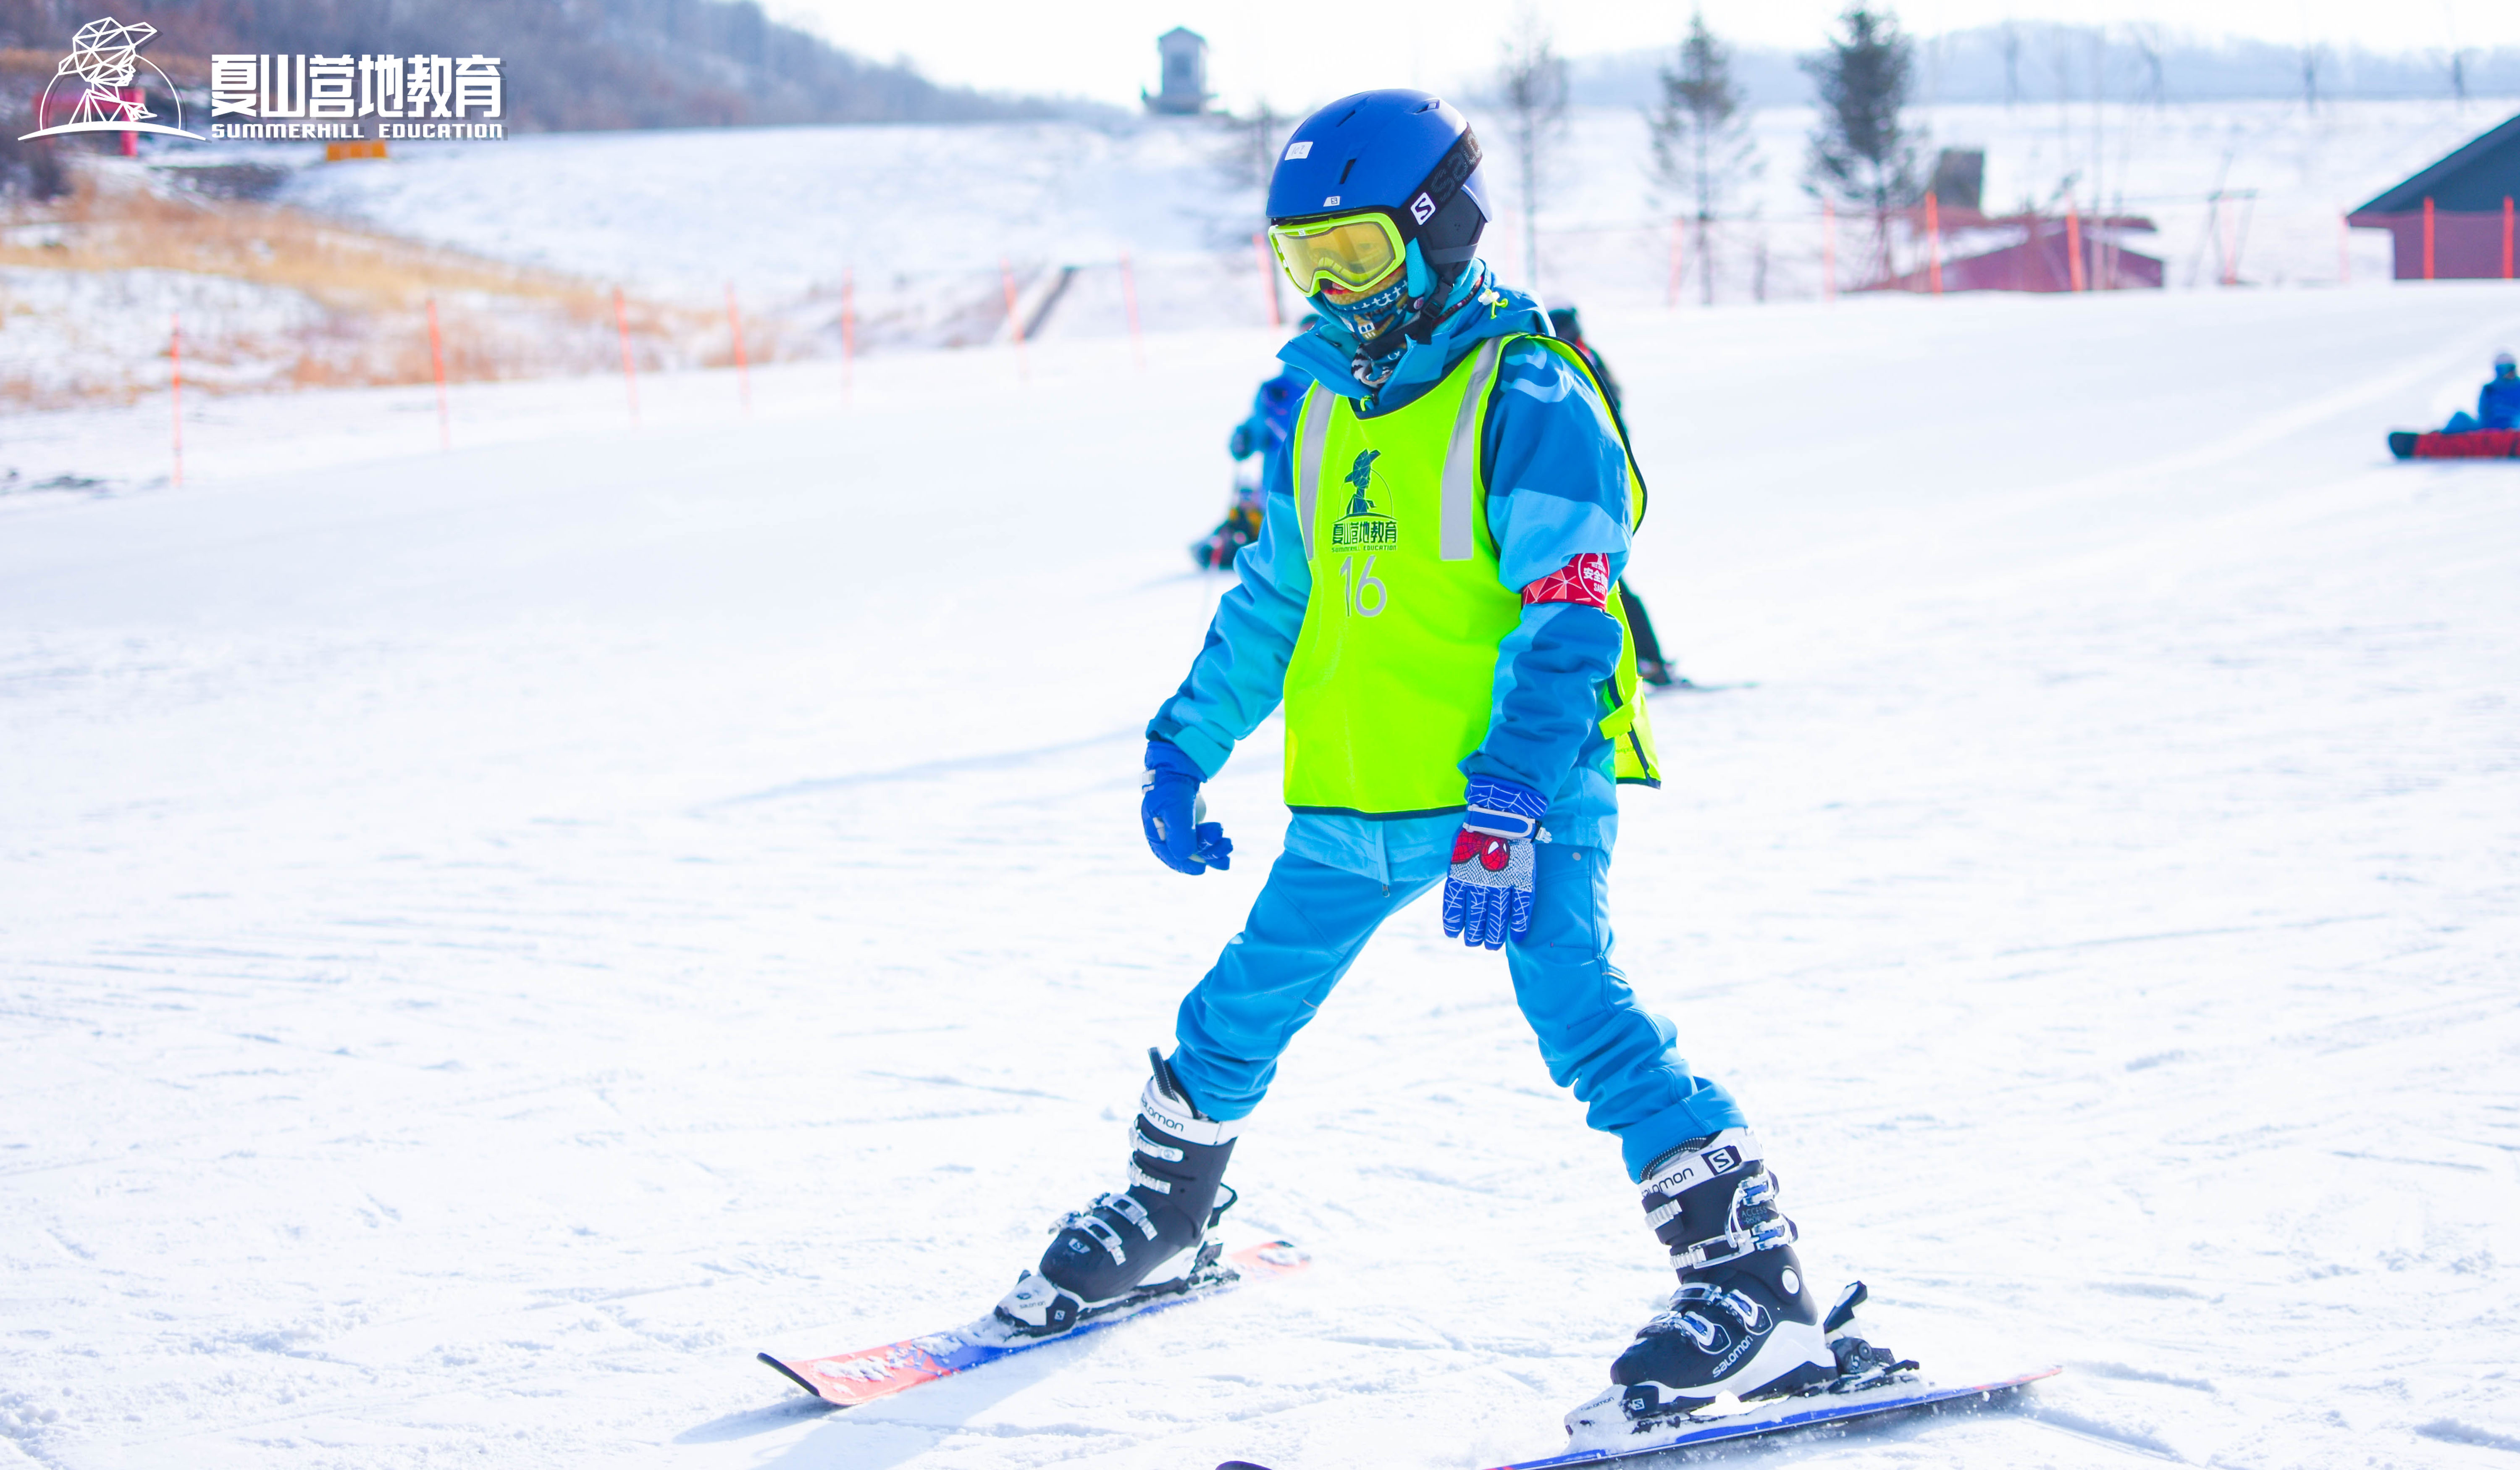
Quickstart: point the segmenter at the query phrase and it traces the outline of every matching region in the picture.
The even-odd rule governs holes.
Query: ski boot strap
[[[1064,1229],[1074,1228],[1094,1239],[1109,1253],[1116,1264],[1126,1264],[1128,1257],[1123,1237],[1095,1212],[1106,1209],[1134,1227],[1150,1243],[1158,1238],[1158,1228],[1147,1210],[1133,1197],[1125,1193],[1103,1193],[1086,1210],[1066,1214],[1052,1228],[1051,1233],[1056,1234]]]
[[[1779,1181],[1773,1173],[1763,1173],[1738,1183],[1728,1213],[1727,1227],[1723,1234],[1670,1248],[1672,1267],[1683,1272],[1740,1260],[1759,1251],[1790,1245],[1798,1239],[1797,1227],[1776,1207]],[[1649,1224],[1657,1228],[1682,1213],[1680,1202],[1675,1199],[1648,1213]]]

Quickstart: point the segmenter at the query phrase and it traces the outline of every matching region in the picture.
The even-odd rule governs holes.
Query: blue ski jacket
[[[2520,428],[2520,376],[2498,375],[2480,389],[2477,416],[2480,427],[2492,429]]]
[[[1235,429],[1229,439],[1230,456],[1238,462],[1254,454],[1273,455],[1280,451],[1291,433],[1292,421],[1311,379],[1286,367],[1260,386],[1254,396],[1251,412]]]
[[[1613,583],[1622,575],[1631,546],[1625,448],[1608,411],[1590,383],[1552,351],[1527,343],[1505,354],[1482,446],[1487,520],[1500,551],[1500,580],[1515,592],[1586,553],[1606,557]],[[1617,808],[1611,747],[1598,732],[1599,686],[1614,677],[1621,646],[1620,627],[1609,612],[1578,603],[1529,604],[1500,649],[1487,736],[1462,766],[1465,774],[1501,776],[1552,796],[1545,824],[1555,840],[1607,850],[1615,841]],[[1263,530],[1236,558],[1237,584],[1225,593],[1188,676],[1149,723],[1148,735],[1179,746],[1212,779],[1238,744],[1275,710],[1312,589],[1285,455],[1278,455],[1265,477]],[[1414,402],[1488,337],[1550,334],[1546,315],[1532,297],[1496,287],[1483,263],[1462,274],[1451,311],[1424,342],[1412,342],[1380,389],[1365,388],[1349,370],[1355,343],[1336,324],[1319,327],[1287,343],[1279,356],[1311,380],[1353,400],[1364,418]],[[1447,869],[1459,816],[1395,818],[1302,814],[1292,817],[1285,847],[1315,861],[1386,883],[1421,880]]]

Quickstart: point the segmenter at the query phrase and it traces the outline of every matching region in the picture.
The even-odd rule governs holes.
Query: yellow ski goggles
[[[1357,213],[1300,220],[1270,226],[1269,237],[1280,263],[1298,290],[1309,297],[1328,285],[1358,292],[1387,277],[1404,259],[1405,243],[1395,219],[1377,210]]]

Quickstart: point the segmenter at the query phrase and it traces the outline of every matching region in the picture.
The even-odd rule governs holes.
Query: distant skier
[[[2515,357],[2510,351],[2502,351],[2494,358],[2494,377],[2480,389],[2476,413],[2472,416],[2463,411],[2455,413],[2445,426],[2444,432],[2456,433],[2484,429],[2520,429],[2520,369],[2515,369]]]
[[[1380,923],[1442,881],[1444,932],[1504,954],[1514,993],[1552,1077],[1587,1106],[1590,1126],[1612,1135],[1681,1284],[1611,1367],[1614,1386],[1575,1411],[1581,1423],[1658,1423],[1730,1393],[1745,1400],[1841,1381],[1840,1350],[1858,1369],[1889,1359],[1828,1332],[1792,1247],[1797,1234],[1737,1101],[1676,1052],[1676,1025],[1642,1006],[1612,960],[1606,887],[1621,783],[1658,781],[1627,628],[1609,592],[1627,558],[1644,489],[1590,362],[1553,336],[1531,297],[1500,288],[1474,251],[1489,211],[1476,142],[1459,111],[1422,92],[1387,89],[1342,98],[1302,122],[1276,165],[1267,203],[1277,257],[1328,321],[1281,351],[1308,382],[1284,454],[1272,461],[1261,537],[1243,553],[1187,678],[1149,723],[1141,821],[1156,858],[1186,875],[1228,867],[1233,844],[1207,816],[1199,787],[1282,701],[1287,840],[1242,929],[1179,1007],[1172,1054],[1155,1053],[1131,1133],[1130,1184],[1063,1218],[1049,1250],[996,1309],[1008,1330],[1044,1337],[1189,1285],[1234,1194],[1222,1182],[1236,1141],[1296,1032],[1309,1022]]]
[[[1268,482],[1274,459],[1282,453],[1295,409],[1299,405],[1307,380],[1287,368],[1263,383],[1255,394],[1250,414],[1230,432],[1228,444],[1230,457],[1238,465],[1257,459],[1257,473],[1246,481],[1238,475],[1225,519],[1210,534],[1191,546],[1193,562],[1205,570],[1230,568],[1236,554],[1258,537],[1263,517],[1262,487]]]
[[[1674,675],[1667,663],[1646,609],[1624,576],[1616,587],[1635,644],[1639,678],[1657,687],[1694,688],[1688,679]],[[1612,416],[1623,424],[1622,394],[1602,356],[1583,335],[1578,309],[1571,304],[1550,308],[1548,315],[1552,333],[1583,355],[1607,401]]]

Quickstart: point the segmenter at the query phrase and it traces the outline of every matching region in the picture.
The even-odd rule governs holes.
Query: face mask
[[[1338,320],[1363,343],[1372,344],[1399,326],[1402,309],[1408,300],[1407,283],[1402,280],[1373,294],[1345,304],[1332,302],[1326,292],[1313,298],[1314,308]]]

